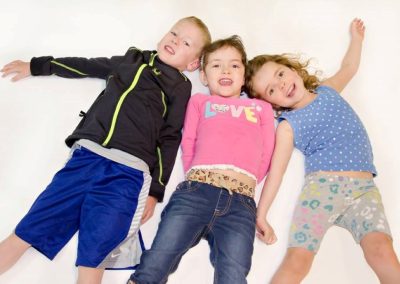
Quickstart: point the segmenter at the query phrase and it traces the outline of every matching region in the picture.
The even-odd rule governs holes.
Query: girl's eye
[[[171,34],[174,36],[178,35],[175,33],[177,32],[172,31],[171,30]]]
[[[190,44],[186,41],[184,41],[184,45],[188,46],[189,48],[190,46]]]
[[[269,91],[269,95],[272,95],[274,91],[274,89],[270,89]]]
[[[218,64],[214,64],[213,63],[212,68],[219,68],[221,66]]]
[[[278,74],[279,77],[283,77],[284,71],[280,71]]]
[[[236,68],[240,68],[240,65],[236,64],[235,64],[231,67]]]

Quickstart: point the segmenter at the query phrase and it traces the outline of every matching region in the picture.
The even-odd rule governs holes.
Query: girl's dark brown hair
[[[214,41],[210,44],[204,47],[201,59],[201,68],[203,71],[206,65],[207,65],[210,54],[223,47],[232,47],[234,48],[240,53],[242,60],[243,65],[246,66],[247,64],[247,57],[245,49],[240,37],[236,35],[223,39],[221,39]]]

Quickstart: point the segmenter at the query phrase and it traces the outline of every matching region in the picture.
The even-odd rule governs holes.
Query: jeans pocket
[[[250,197],[243,195],[239,195],[239,199],[242,205],[254,215],[255,218],[257,214],[257,208],[254,199]]]
[[[200,187],[201,183],[193,181],[184,181],[177,185],[175,192],[174,190],[174,194],[179,194],[193,192],[197,190]]]

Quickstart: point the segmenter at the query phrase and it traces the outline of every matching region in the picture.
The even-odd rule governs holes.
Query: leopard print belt
[[[214,172],[210,170],[197,169],[193,169],[189,171],[187,176],[187,180],[200,182],[209,184],[217,187],[224,188],[228,190],[231,195],[234,192],[254,198],[254,192],[255,192],[254,188],[243,182],[235,178],[219,173]]]

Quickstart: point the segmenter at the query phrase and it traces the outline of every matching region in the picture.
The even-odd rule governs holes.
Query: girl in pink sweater
[[[198,243],[203,238],[207,240],[211,249],[211,262],[215,269],[215,283],[246,283],[246,277],[250,269],[256,221],[256,207],[254,197],[255,187],[266,175],[269,165],[274,144],[274,122],[271,104],[255,99],[241,98],[241,91],[244,84],[244,77],[247,60],[245,51],[239,36],[233,36],[229,38],[216,41],[205,49],[202,60],[201,81],[209,88],[211,96],[204,94],[196,94],[191,97],[187,109],[182,142],[183,161],[186,174],[186,181],[180,183],[163,212],[158,231],[151,248],[142,255],[140,266],[131,277],[130,283],[166,283],[169,274],[176,269],[183,254]]]

